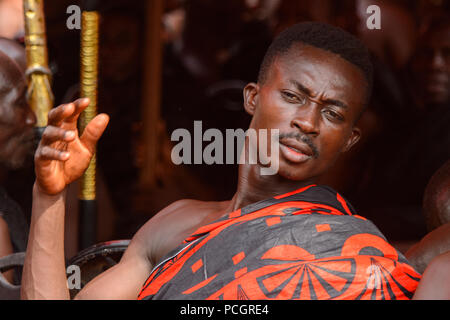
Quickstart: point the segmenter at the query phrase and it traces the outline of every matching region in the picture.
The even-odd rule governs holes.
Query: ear
[[[343,152],[347,152],[348,151],[360,140],[361,136],[361,130],[357,127],[353,127],[352,132],[343,150]]]
[[[253,116],[257,107],[258,96],[260,88],[258,84],[254,83],[250,83],[245,86],[245,87],[243,91],[244,101],[244,107],[247,113]]]

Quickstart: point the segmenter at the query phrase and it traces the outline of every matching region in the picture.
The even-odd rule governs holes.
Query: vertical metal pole
[[[95,11],[83,11],[82,16],[81,41],[81,72],[80,76],[81,92],[81,97],[86,97],[90,99],[90,104],[81,115],[79,125],[80,132],[82,132],[86,126],[97,114],[97,93],[99,40],[98,42],[99,20],[99,14]],[[97,229],[96,179],[96,155],[94,154],[89,166],[80,181],[80,192],[79,196],[80,208],[80,249],[83,249],[96,243]]]
[[[28,82],[27,100],[30,106],[34,112],[37,118],[36,129],[40,138],[44,129],[47,125],[47,121],[48,113],[53,106],[54,100],[51,88],[51,72],[48,65],[47,45],[44,12],[44,0],[23,0],[25,27],[25,41],[27,60],[27,66],[26,75]]]

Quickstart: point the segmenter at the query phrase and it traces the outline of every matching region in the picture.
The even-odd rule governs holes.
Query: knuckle
[[[43,146],[40,151],[40,155],[41,157],[43,156],[47,156],[49,152],[49,147],[45,146]]]
[[[47,126],[47,127],[44,131],[43,136],[45,139],[50,140],[63,137],[65,133],[65,130],[61,128],[53,126]]]
[[[42,149],[42,156],[48,158],[54,157],[55,155],[55,151],[51,148],[48,146],[44,146]]]
[[[40,149],[37,149],[34,155],[34,159],[35,161],[40,159],[40,151],[41,153]]]
[[[48,118],[50,119],[54,118],[55,113],[55,109],[51,109],[48,113]]]
[[[44,131],[43,133],[43,137],[47,137],[51,134],[53,129],[52,126],[47,126]]]

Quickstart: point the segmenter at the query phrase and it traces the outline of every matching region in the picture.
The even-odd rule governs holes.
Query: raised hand
[[[83,134],[79,137],[77,126],[77,120],[82,111],[89,105],[89,99],[83,98],[71,103],[59,106],[51,110],[48,115],[48,123],[36,152],[35,157],[36,184],[40,191],[50,195],[54,195],[63,191],[67,185],[79,178],[87,168],[91,159],[95,152],[95,147],[97,142],[103,133],[109,121],[109,117],[105,114],[100,114],[90,121],[84,130]]]

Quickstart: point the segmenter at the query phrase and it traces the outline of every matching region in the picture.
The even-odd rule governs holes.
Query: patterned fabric
[[[293,192],[256,203],[233,212],[211,224],[201,227],[154,268],[139,294],[139,299],[306,299],[410,299],[414,293],[421,276],[408,263],[404,256],[391,246],[380,232],[371,222],[356,214],[351,205],[340,195],[329,187],[312,185]]]

